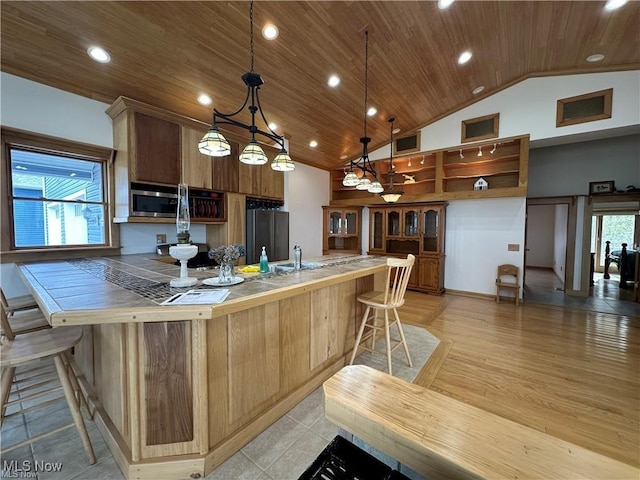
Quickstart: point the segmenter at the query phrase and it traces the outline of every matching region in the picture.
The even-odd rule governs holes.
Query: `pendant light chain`
[[[364,137],[367,137],[367,118],[368,96],[368,31],[365,31],[365,85],[364,108]]]
[[[250,5],[250,10],[249,14],[250,18],[250,73],[254,71],[254,44],[253,21],[253,10],[254,4],[253,0],[251,0]]]

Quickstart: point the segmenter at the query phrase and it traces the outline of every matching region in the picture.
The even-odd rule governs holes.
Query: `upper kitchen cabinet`
[[[191,187],[208,189],[225,190],[219,187],[213,187],[213,177],[212,173],[213,167],[213,158],[199,152],[197,145],[200,140],[206,132],[206,129],[196,129],[191,127],[181,126],[181,150],[182,154],[181,169],[181,173],[182,183],[186,183]]]
[[[261,166],[243,164],[237,160],[238,155],[235,155],[235,160],[239,165],[239,192],[250,196],[284,200],[284,173],[272,169],[269,162]],[[265,153],[271,158],[278,153],[264,147]]]
[[[238,159],[239,155],[239,146],[237,142],[229,141],[231,149],[230,155],[223,157],[214,157],[206,156],[212,168],[212,188],[218,190],[235,193],[239,192],[239,175],[240,163]]]
[[[168,185],[176,185],[180,182],[181,141],[180,125],[173,120],[170,115],[160,110],[156,110],[141,103],[121,96],[107,110],[107,114],[113,119],[114,147],[117,151],[116,158],[116,182],[123,181],[126,185],[130,182],[141,182],[158,183]]]

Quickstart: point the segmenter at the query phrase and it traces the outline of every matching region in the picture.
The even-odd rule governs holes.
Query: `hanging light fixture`
[[[362,155],[358,160],[350,162],[349,170],[343,180],[343,186],[354,186],[359,190],[366,190],[372,193],[380,193],[384,190],[380,182],[378,181],[376,172],[371,164],[368,153],[368,145],[371,140],[367,135],[368,89],[368,31],[365,31],[365,83],[364,114],[364,133],[360,140],[363,145],[363,151]],[[359,177],[356,171],[357,169],[362,173]]]
[[[395,121],[395,117],[391,117],[387,120],[390,124],[390,146],[389,169],[388,177],[389,181],[389,187],[381,193],[382,198],[388,203],[393,203],[397,202],[403,193],[403,190],[395,190],[393,180],[394,175],[393,158],[393,122]]]
[[[257,134],[276,143],[281,150],[275,157],[271,164],[271,169],[279,171],[293,171],[295,166],[286,149],[284,137],[276,134],[269,126],[261,107],[259,97],[259,89],[264,82],[260,75],[254,71],[253,11],[253,0],[250,3],[250,70],[241,77],[247,88],[247,94],[244,102],[240,108],[232,113],[221,113],[214,107],[212,124],[209,130],[198,144],[199,151],[204,154],[215,157],[228,156],[231,152],[230,144],[218,129],[218,124],[232,125],[249,131],[251,135],[251,139],[240,155],[239,160],[244,163],[252,165],[264,165],[269,161],[256,139]],[[233,118],[242,111],[247,107],[251,115],[251,124],[247,125]],[[268,131],[262,130],[256,126],[255,121],[258,111]]]

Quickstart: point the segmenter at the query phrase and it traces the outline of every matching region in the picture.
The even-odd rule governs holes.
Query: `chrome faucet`
[[[302,251],[300,246],[295,244],[294,249],[294,270],[299,270],[301,269],[302,261]]]

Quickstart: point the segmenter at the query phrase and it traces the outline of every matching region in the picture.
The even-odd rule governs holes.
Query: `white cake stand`
[[[169,248],[169,254],[174,258],[180,261],[181,266],[180,271],[180,278],[175,278],[170,281],[170,286],[175,287],[189,287],[197,284],[197,278],[192,277],[188,277],[187,270],[187,261],[198,253],[198,248],[196,245],[184,244],[178,244]]]

